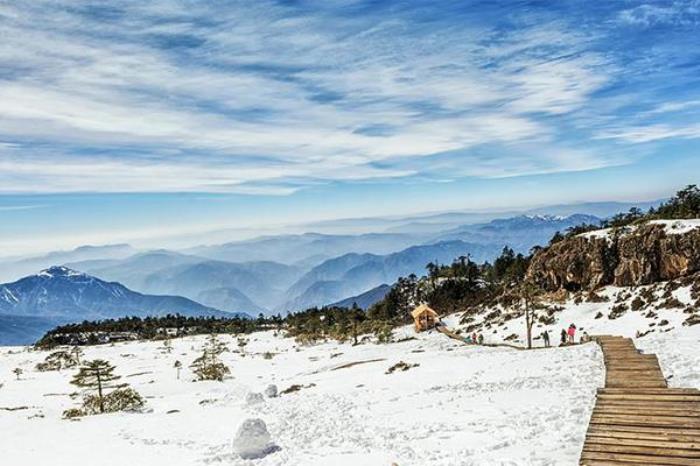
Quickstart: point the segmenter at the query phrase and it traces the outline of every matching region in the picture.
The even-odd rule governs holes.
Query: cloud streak
[[[366,180],[392,180],[430,175],[450,179],[459,176],[495,177],[580,170],[618,165],[625,160],[599,153],[572,152],[568,132],[582,118],[603,119],[591,108],[597,94],[614,83],[619,68],[614,56],[594,46],[602,31],[577,29],[573,23],[551,12],[529,11],[518,17],[506,7],[483,11],[476,21],[472,9],[444,10],[433,4],[391,2],[373,10],[362,2],[303,2],[293,5],[269,1],[217,4],[164,1],[146,2],[116,1],[109,4],[36,1],[0,5],[0,70],[0,193],[77,192],[231,192],[285,195],[312,184]],[[501,163],[485,163],[478,148],[493,144],[528,157],[502,155]],[[596,138],[632,142],[648,141],[620,128],[617,133],[591,126]],[[437,173],[428,161],[439,156],[462,168]],[[506,30],[495,19],[505,15],[511,24]]]

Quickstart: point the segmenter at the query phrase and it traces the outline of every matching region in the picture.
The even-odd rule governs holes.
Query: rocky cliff
[[[700,220],[682,221],[656,221],[646,224],[621,230],[601,230],[565,239],[535,254],[527,275],[543,288],[550,291],[565,289],[570,291],[591,290],[607,285],[626,286],[642,285],[679,278],[700,271]]]

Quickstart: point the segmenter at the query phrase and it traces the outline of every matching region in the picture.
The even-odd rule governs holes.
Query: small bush
[[[605,296],[600,295],[593,291],[590,291],[586,297],[586,301],[590,303],[601,303],[608,302],[609,298]]]
[[[618,304],[612,307],[610,312],[608,316],[609,319],[612,320],[616,319],[623,315],[628,309],[628,307],[626,304],[622,303],[623,304]]]
[[[684,304],[676,298],[674,297],[668,297],[667,299],[660,304],[659,304],[658,308],[674,309],[675,308],[683,308]]]
[[[632,311],[638,311],[643,308],[646,304],[646,303],[643,299],[639,297],[635,297],[630,304],[631,306]]]
[[[126,387],[115,390],[103,396],[104,412],[106,413],[126,411],[136,411],[140,409],[145,405],[145,401],[140,394],[130,387]],[[98,395],[91,394],[85,396],[83,400],[83,406],[82,411],[86,414],[100,414],[100,400]]]
[[[397,371],[406,371],[412,368],[420,366],[418,365],[420,364],[415,364],[407,363],[403,361],[399,361],[399,362],[390,367],[385,373],[387,374],[391,374]]]
[[[198,381],[212,380],[213,381],[223,381],[226,375],[230,374],[230,370],[223,362],[215,362],[207,363],[196,367],[193,371],[196,376]]]
[[[696,315],[692,315],[686,319],[683,323],[684,326],[693,326],[699,324],[700,324],[700,315],[694,314]]]

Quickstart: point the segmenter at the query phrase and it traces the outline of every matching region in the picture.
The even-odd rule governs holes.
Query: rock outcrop
[[[643,285],[661,281],[672,280],[700,271],[700,228],[689,229],[680,233],[667,230],[669,226],[662,224],[646,224],[634,228],[629,231],[609,231],[598,234],[586,234],[568,238],[538,252],[533,258],[527,275],[545,290],[554,291],[565,289],[569,291],[592,290],[606,285],[627,286]]]

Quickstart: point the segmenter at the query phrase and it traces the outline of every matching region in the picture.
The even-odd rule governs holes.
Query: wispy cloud
[[[47,205],[37,204],[35,205],[0,205],[0,211],[17,211],[30,210],[47,207]]]
[[[0,141],[0,192],[11,193],[106,191],[115,192],[191,191],[284,194],[321,182],[435,176],[454,178],[456,171],[439,173],[424,160],[447,153],[460,153],[460,176],[498,177],[599,168],[624,163],[624,159],[600,153],[572,152],[567,130],[585,117],[604,118],[593,110],[595,95],[614,83],[620,67],[614,55],[595,45],[602,31],[577,28],[576,19],[536,9],[515,13],[511,8],[479,6],[484,11],[425,3],[388,2],[374,7],[359,1],[325,2],[231,2],[224,5],[175,1],[87,3],[65,1],[0,3]],[[516,157],[502,153],[501,163],[485,161],[478,148],[494,144],[528,156]],[[639,138],[613,136],[616,140],[639,142]],[[547,150],[531,150],[538,144]]]

